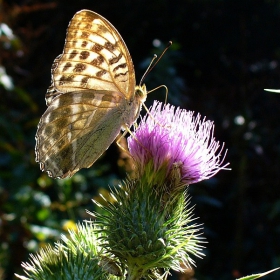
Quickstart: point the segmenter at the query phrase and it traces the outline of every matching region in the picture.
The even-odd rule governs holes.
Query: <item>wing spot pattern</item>
[[[74,77],[74,75],[70,75],[66,76],[62,75],[59,80],[59,85],[63,85],[69,83],[71,83],[73,81]]]
[[[91,50],[94,52],[95,52],[99,53],[104,47],[97,43],[95,43],[92,48]]]
[[[128,72],[126,72],[124,73],[115,74],[114,77],[115,78],[116,78],[120,76],[124,76],[128,74]]]
[[[62,71],[65,72],[73,65],[69,62],[67,62],[64,66]]]
[[[91,54],[87,51],[82,51],[80,54],[79,58],[83,60],[87,59],[90,55]]]
[[[104,59],[100,54],[99,56],[91,61],[90,64],[94,66],[98,66],[102,64],[105,60]]]
[[[122,57],[122,53],[121,53],[116,57],[112,57],[114,58],[109,59],[109,64],[111,65],[117,63]]]
[[[81,86],[85,88],[89,79],[89,77],[83,77],[81,81]]]
[[[109,42],[106,42],[104,45],[105,48],[112,52],[116,49],[116,46]]]
[[[82,63],[77,63],[74,68],[74,72],[78,72],[78,73],[82,72],[86,69],[86,65]]]
[[[69,59],[73,59],[78,53],[78,51],[76,50],[74,50],[70,53],[69,58]]]
[[[97,72],[96,75],[98,78],[99,78],[107,73],[107,71],[105,70],[101,70]]]
[[[68,45],[73,44],[70,46],[75,47],[76,47],[77,41],[76,40],[72,40],[72,41],[66,43],[67,45],[70,44]]]
[[[87,41],[83,41],[81,45],[81,47],[85,48],[88,44],[88,42]]]
[[[126,65],[128,64],[125,63],[121,64],[117,66],[113,69],[114,72],[121,68],[125,68],[128,66]],[[127,73],[127,72],[126,71],[126,73]]]

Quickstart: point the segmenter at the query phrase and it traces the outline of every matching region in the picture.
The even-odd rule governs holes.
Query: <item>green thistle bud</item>
[[[105,253],[115,256],[121,264],[127,271],[127,279],[154,278],[156,274],[158,279],[165,276],[159,274],[160,268],[166,273],[170,268],[181,271],[180,265],[182,262],[189,266],[193,262],[190,257],[189,252],[199,257],[203,255],[200,251],[202,250],[198,224],[188,225],[193,221],[192,216],[192,211],[185,208],[185,202],[186,194],[183,192],[176,196],[176,204],[174,197],[169,200],[164,198],[164,193],[158,192],[164,188],[156,186],[151,186],[151,181],[141,178],[141,180],[134,180],[126,181],[122,187],[114,189],[112,196],[117,201],[113,204],[108,201],[108,206],[103,206],[103,212],[107,212],[106,216],[95,214],[99,218],[96,222],[99,226],[101,246]]]
[[[55,248],[49,245],[45,248],[41,249],[36,255],[31,255],[29,263],[23,263],[24,272],[28,276],[15,275],[22,280],[68,280],[77,279],[90,280],[95,279],[104,280],[109,279],[108,273],[121,275],[121,272],[113,264],[108,262],[106,266],[100,257],[100,249],[98,246],[97,236],[93,224],[89,223],[86,225],[78,225],[78,232],[70,231],[70,238],[62,235],[62,243],[56,243]]]

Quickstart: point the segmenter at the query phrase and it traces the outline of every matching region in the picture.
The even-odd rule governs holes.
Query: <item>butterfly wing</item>
[[[109,146],[117,136],[122,125],[122,96],[117,92],[99,91],[85,90],[63,94],[54,99],[42,117],[39,123],[36,140],[36,161],[40,162],[40,166],[43,171],[47,171],[50,177],[61,178],[70,177],[80,169],[90,167]]]
[[[70,22],[68,27],[64,49],[62,54],[55,59],[51,69],[52,75],[51,87],[47,90],[46,98],[47,105],[50,105],[52,101],[56,96],[69,92],[87,89],[98,90],[118,91],[122,93],[126,99],[130,99],[134,95],[135,87],[135,73],[131,57],[127,48],[121,36],[112,24],[97,13],[87,10],[83,10],[76,13]]]
[[[39,123],[36,135],[36,161],[40,163],[40,169],[48,172],[49,176],[63,178],[71,176],[80,169],[84,167],[90,167],[115,139],[123,125],[130,125],[138,115],[140,108],[140,101],[135,98],[135,73],[130,54],[121,36],[111,23],[96,13],[86,9],[76,13],[68,26],[65,44],[62,54],[55,59],[51,69],[52,81],[46,95],[46,102],[49,107],[43,115]]]

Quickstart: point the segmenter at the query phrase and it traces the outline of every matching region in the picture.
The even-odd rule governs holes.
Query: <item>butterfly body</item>
[[[52,76],[52,81],[46,95],[46,102],[49,106],[39,122],[36,137],[36,161],[40,163],[41,170],[46,171],[50,177],[59,178],[72,177],[79,169],[90,167],[102,154],[116,138],[120,130],[129,128],[137,119],[147,94],[145,85],[135,87],[135,76],[133,64],[126,45],[117,31],[107,20],[92,11],[82,10],[74,15],[69,24],[63,53],[55,59],[51,70]]]

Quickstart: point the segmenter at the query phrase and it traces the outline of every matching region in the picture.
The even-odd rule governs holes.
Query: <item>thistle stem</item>
[[[126,280],[138,280],[142,277],[141,276],[139,272],[139,268],[138,270],[137,266],[129,266],[127,270],[127,276]]]

